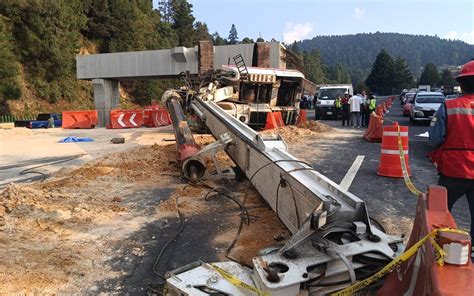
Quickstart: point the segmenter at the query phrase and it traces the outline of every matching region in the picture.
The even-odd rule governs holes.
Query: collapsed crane
[[[403,249],[402,238],[388,235],[371,222],[365,203],[357,197],[323,175],[306,163],[289,154],[286,143],[278,136],[262,136],[248,125],[219,106],[219,81],[211,79],[213,86],[202,88],[196,93],[189,89],[182,91],[169,91],[164,94],[163,100],[171,113],[180,151],[193,143],[178,139],[190,137],[183,123],[178,101],[186,105],[185,109],[191,110],[220,142],[219,149],[224,149],[293,235],[282,248],[273,250],[253,259],[253,270],[233,262],[226,262],[215,265],[231,271],[240,279],[274,295],[296,295],[301,292],[312,294],[325,294],[338,290],[370,274],[396,257]],[[172,271],[168,273],[167,285],[171,295],[206,295],[214,293],[223,293],[223,295],[244,295],[241,289],[225,281],[212,281],[212,275],[216,271],[205,264],[193,264],[178,271]],[[184,175],[191,179],[204,175],[205,167],[199,163],[199,148],[194,154],[182,159]],[[188,136],[182,136],[183,130]]]

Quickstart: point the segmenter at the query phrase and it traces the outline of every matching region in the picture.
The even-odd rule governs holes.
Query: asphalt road
[[[309,156],[298,149],[293,152],[297,157],[305,158],[311,161],[312,165],[335,182],[340,183],[355,159],[359,155],[365,155],[365,159],[349,190],[357,196],[366,202],[370,216],[380,220],[390,217],[393,219],[414,218],[416,206],[416,198],[406,187],[402,178],[391,178],[381,177],[376,174],[379,163],[381,143],[367,143],[362,137],[365,129],[361,129],[359,135],[352,138],[338,141],[320,139],[311,144],[311,149],[323,149],[329,151],[321,158]],[[429,184],[437,184],[438,176],[435,168],[425,156],[431,149],[427,138],[417,136],[429,130],[429,123],[416,125],[410,125],[408,117],[403,117],[402,108],[399,100],[395,100],[386,117],[384,125],[393,124],[389,121],[397,121],[400,125],[409,126],[409,163],[412,174],[412,180],[416,187],[424,192]],[[469,230],[470,217],[466,198],[462,197],[455,205],[453,209],[453,215],[460,228]],[[336,128],[341,128],[341,122],[334,120],[320,120],[324,123]],[[308,119],[314,119],[314,111],[308,111]]]

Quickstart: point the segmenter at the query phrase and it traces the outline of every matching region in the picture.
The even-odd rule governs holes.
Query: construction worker
[[[439,173],[439,179],[438,184],[447,188],[448,196],[448,207],[450,211],[457,200],[466,194],[470,211],[471,223],[470,231],[471,241],[474,237],[474,60],[464,65],[456,79],[460,84],[463,94],[459,98],[448,100],[442,104],[436,113],[430,125],[429,134],[429,140],[432,145],[438,148],[427,155],[435,165]]]
[[[374,96],[372,94],[369,99],[367,101],[367,106],[368,114],[366,120],[366,126],[368,126],[371,116],[369,116],[373,113],[371,112],[375,112],[376,106],[376,100]]]
[[[53,115],[50,115],[49,119],[48,117],[48,128],[55,128],[55,124]]]
[[[366,109],[367,97],[366,91],[364,90],[362,90],[361,94],[358,94],[359,97],[361,101],[360,106],[360,116],[358,125],[361,126],[366,127],[367,125],[367,121],[368,109]]]
[[[334,107],[335,105],[335,116],[337,121],[339,119],[339,115],[341,114],[342,103],[341,102],[341,97],[342,96],[338,95],[335,100]]]
[[[342,112],[342,126],[345,126],[346,121],[347,122],[347,126],[349,126],[349,119],[350,109],[349,100],[351,96],[352,95],[348,92],[346,92],[345,91],[344,96],[341,100]]]

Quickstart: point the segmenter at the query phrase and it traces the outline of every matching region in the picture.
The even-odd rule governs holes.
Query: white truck
[[[418,91],[422,92],[421,91],[429,92],[431,90],[431,86],[429,85],[418,85]]]
[[[339,96],[343,97],[345,92],[349,92],[352,96],[353,92],[353,88],[352,84],[330,84],[328,85],[320,85],[315,107],[315,119],[318,120],[323,117],[329,117],[334,118],[336,114],[335,109],[335,99]]]

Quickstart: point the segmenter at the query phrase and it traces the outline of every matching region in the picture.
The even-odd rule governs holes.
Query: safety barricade
[[[264,128],[264,130],[267,130],[282,127],[284,126],[284,121],[283,121],[281,112],[268,112],[267,115],[266,124]]]
[[[306,110],[300,109],[298,118],[297,119],[296,124],[297,126],[301,125],[306,124],[307,120],[307,115]]]
[[[142,126],[144,122],[144,110],[110,110],[110,122],[107,128],[115,129],[132,128],[137,128]]]
[[[403,171],[400,159],[400,153],[403,152],[407,170],[407,175],[411,175],[409,166],[408,145],[409,138],[408,137],[408,126],[398,126],[397,121],[391,126],[384,126],[383,130],[380,163],[377,172],[378,175],[382,176],[399,178],[403,178]],[[400,135],[403,151],[400,151],[398,141]]]
[[[158,110],[154,110],[150,111],[150,115],[152,120],[152,127],[157,127],[171,125],[172,123],[172,121],[170,115],[168,111],[164,109],[160,109]]]
[[[98,123],[98,114],[96,110],[85,110],[81,111],[62,111],[62,129],[87,129],[94,128]]]
[[[372,112],[370,116],[369,125],[365,132],[363,137],[366,141],[371,142],[377,142],[377,143],[381,142],[383,133],[383,117],[379,116],[377,116],[375,112]]]
[[[431,185],[428,189],[427,194],[421,194],[418,199],[416,214],[412,230],[405,254],[401,256],[401,261],[390,269],[394,270],[387,277],[376,295],[474,295],[474,267],[470,259],[471,242],[468,234],[457,229],[455,222],[447,207],[447,193],[445,187]]]
[[[171,118],[168,111],[157,104],[145,107],[144,112],[144,125],[148,127],[157,127],[169,125],[172,123]]]

